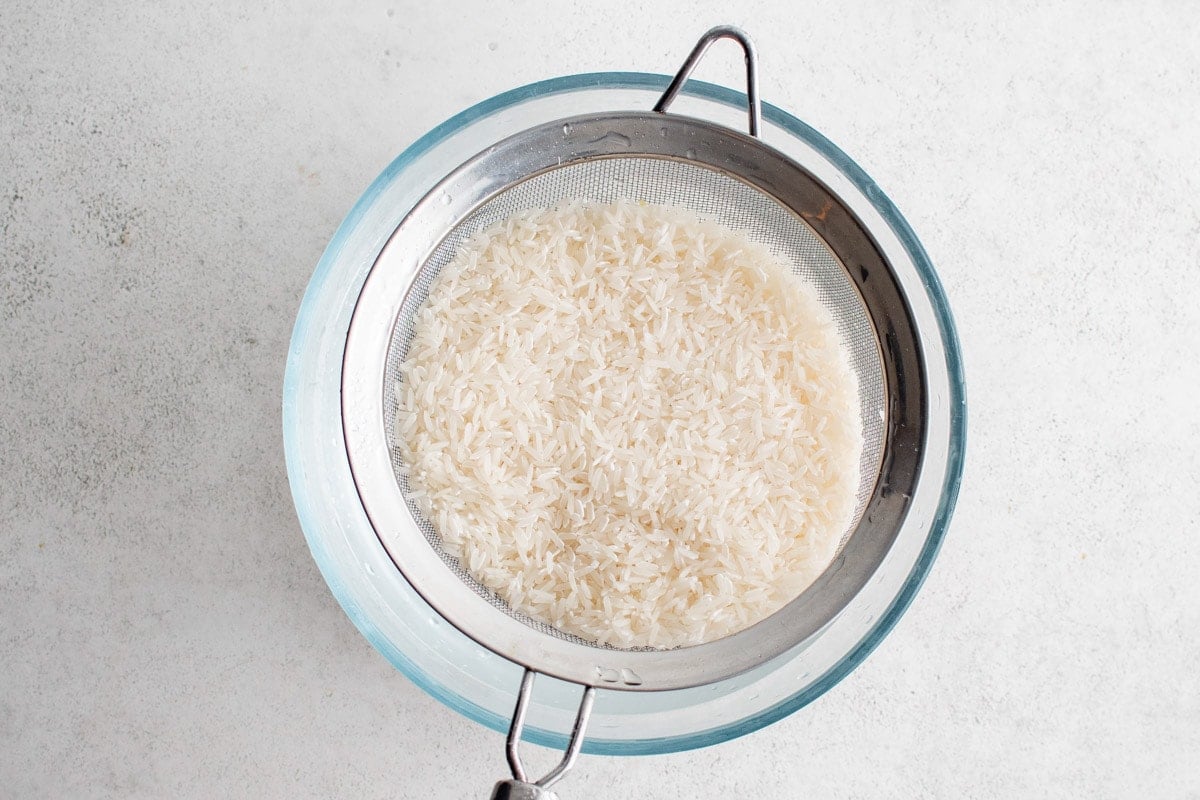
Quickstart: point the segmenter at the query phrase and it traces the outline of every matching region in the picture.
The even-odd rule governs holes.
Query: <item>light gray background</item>
[[[291,506],[280,437],[280,384],[294,311],[325,244],[360,192],[405,145],[454,112],[507,88],[554,75],[611,68],[672,72],[705,27],[723,21],[744,25],[761,45],[763,96],[815,125],[856,159],[899,204],[938,266],[960,326],[969,383],[970,443],[960,506],[939,561],[910,611],[875,654],[835,690],[795,715],[750,737],[703,751],[640,759],[585,757],[559,790],[566,800],[624,797],[1200,797],[1200,498],[1200,410],[1200,7],[1193,3],[749,3],[442,4],[393,0],[296,5],[2,3],[0,11],[0,797],[481,798],[504,770],[501,737],[453,714],[412,686],[362,639],[332,598],[309,556]],[[736,86],[739,61],[732,47],[717,48],[697,76]]]

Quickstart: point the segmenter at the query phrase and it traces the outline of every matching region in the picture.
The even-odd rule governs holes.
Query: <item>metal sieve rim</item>
[[[347,450],[361,501],[379,536],[406,579],[448,621],[487,648],[529,668],[581,684],[645,691],[680,688],[713,682],[751,668],[806,640],[834,618],[847,598],[867,581],[886,553],[888,532],[897,530],[907,508],[907,497],[919,470],[925,413],[920,343],[903,294],[887,262],[864,227],[828,188],[785,156],[754,139],[704,121],[645,112],[621,114],[589,115],[539,126],[489,148],[452,173],[415,206],[384,247],[360,295],[347,341],[342,398]],[[406,513],[385,499],[399,495],[388,462],[381,471],[379,443],[388,441],[379,407],[382,367],[399,307],[430,250],[470,209],[541,169],[553,169],[565,153],[568,162],[616,156],[641,156],[692,161],[748,182],[793,210],[807,210],[823,229],[821,238],[855,242],[855,247],[841,247],[844,264],[866,301],[884,351],[891,416],[881,480],[853,540],[869,541],[874,546],[842,554],[813,587],[779,612],[749,629],[714,642],[678,650],[645,652],[604,650],[580,644],[555,642],[497,611],[469,621],[462,610],[438,595],[436,565],[428,562],[417,543],[429,549],[419,531],[417,540],[403,530]],[[835,599],[818,614],[798,614],[794,605],[820,595]],[[809,195],[807,205],[796,197],[800,188]],[[860,579],[846,583],[848,572]],[[520,628],[503,624],[497,614]]]

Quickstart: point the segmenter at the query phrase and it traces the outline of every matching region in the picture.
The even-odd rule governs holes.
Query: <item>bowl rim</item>
[[[949,439],[945,474],[938,506],[930,522],[928,536],[902,588],[864,637],[816,681],[780,702],[756,714],[711,729],[674,736],[629,740],[586,739],[583,750],[592,754],[625,755],[663,754],[709,746],[745,735],[788,716],[827,692],[860,664],[890,632],[911,603],[928,574],[944,540],[961,485],[966,439],[966,399],[961,354],[955,325],[942,285],[926,252],[900,211],[858,164],[818,131],[775,105],[762,102],[762,118],[806,143],[827,159],[865,196],[891,229],[912,260],[934,312],[944,351],[948,378]],[[596,72],[557,77],[524,85],[501,93],[459,112],[418,138],[383,170],[351,208],[328,244],[310,280],[298,312],[291,339],[293,344],[306,337],[312,294],[335,265],[347,239],[387,185],[428,150],[475,121],[531,99],[590,89],[666,89],[671,76],[638,72]],[[375,627],[356,605],[340,580],[332,580],[335,565],[309,532],[315,527],[303,507],[299,465],[290,442],[289,408],[298,389],[290,348],[284,384],[284,434],[288,473],[297,511],[316,564],[343,610],[364,636],[405,676],[424,691],[470,719],[503,733],[510,721],[450,691],[422,671],[392,645],[381,640]],[[689,79],[682,93],[744,109],[747,97],[741,92],[706,82]],[[527,727],[523,739],[546,746],[561,747],[561,735]]]

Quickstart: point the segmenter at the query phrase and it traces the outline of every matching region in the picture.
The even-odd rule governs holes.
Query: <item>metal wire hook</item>
[[[759,137],[761,118],[761,104],[758,92],[757,67],[757,52],[752,40],[743,30],[732,26],[719,26],[711,29],[704,34],[695,46],[653,109],[656,113],[664,113],[679,93],[696,66],[707,50],[717,39],[728,38],[737,41],[744,52],[746,71],[749,134],[754,137]]]
[[[519,753],[519,745],[536,674],[533,670],[526,669],[523,675],[515,709],[506,742],[506,756],[514,781],[500,781],[494,789],[493,800],[504,798],[553,798],[552,793],[544,791],[559,780],[574,765],[583,744],[585,730],[595,698],[595,687],[586,687],[576,717],[567,749],[558,765],[537,781],[529,781]]]

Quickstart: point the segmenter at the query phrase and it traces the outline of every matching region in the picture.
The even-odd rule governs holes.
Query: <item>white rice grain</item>
[[[862,439],[855,378],[831,317],[812,291],[763,246],[683,210],[631,202],[603,205],[574,203],[517,215],[473,238],[438,277],[415,319],[415,332],[397,389],[396,441],[417,503],[438,530],[447,552],[513,608],[568,633],[612,646],[669,648],[711,641],[752,625],[794,598],[829,564],[854,512]]]

